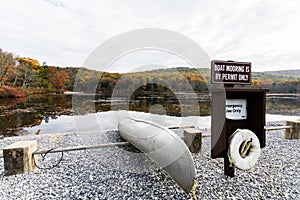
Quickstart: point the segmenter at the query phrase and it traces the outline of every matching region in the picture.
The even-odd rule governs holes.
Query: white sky
[[[206,51],[211,59],[252,62],[253,71],[264,71],[284,69],[300,69],[300,0],[253,0],[249,1],[243,0],[155,0],[106,0],[61,0],[0,0],[0,46],[3,50],[12,52],[17,55],[35,58],[41,63],[45,61],[48,65],[67,66],[82,66],[90,53],[102,43],[116,35],[136,29],[145,28],[158,28],[171,30],[184,35],[193,40]],[[123,58],[122,67],[126,66],[126,59]],[[113,69],[118,72],[118,65]],[[135,56],[129,56],[131,61]]]

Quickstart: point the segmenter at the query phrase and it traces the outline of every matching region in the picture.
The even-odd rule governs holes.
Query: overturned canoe
[[[154,161],[180,186],[187,192],[191,190],[194,183],[194,174],[195,172],[193,160],[188,148],[182,140],[175,133],[170,130],[155,123],[143,120],[137,119],[127,118],[119,122],[118,128],[121,136],[125,139],[130,143],[143,152]]]

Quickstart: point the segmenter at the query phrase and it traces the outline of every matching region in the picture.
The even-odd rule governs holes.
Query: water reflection
[[[296,116],[299,115],[300,117],[300,97],[298,96],[291,96],[288,95],[284,96],[271,96],[267,98],[267,103],[266,107],[267,113],[272,114],[294,115]]]
[[[111,110],[113,104],[115,109],[119,106],[124,108],[124,104],[127,110],[142,112],[173,116],[181,116],[181,111],[180,107],[185,105],[180,105],[178,98],[188,98],[183,96],[179,97],[169,93],[163,94],[156,94],[140,93],[138,92],[133,94],[129,100],[124,98],[112,98],[108,95],[95,96],[93,95],[61,95],[33,96],[29,98],[4,99],[0,99],[0,135],[9,136],[27,134],[33,130],[39,133],[39,125],[48,130],[43,130],[42,133],[47,133],[59,128],[56,132],[71,130],[70,126],[71,120],[67,117],[74,115],[79,116],[97,112],[103,112]],[[199,101],[199,108],[201,111],[201,116],[209,115],[210,105],[209,96],[206,94],[206,100]],[[51,128],[51,124],[55,119],[61,126],[53,125]],[[189,114],[192,115],[195,109],[191,108]],[[75,106],[73,105],[77,103],[80,105]]]
[[[75,115],[80,116],[90,113],[109,111],[117,105],[124,108],[124,104],[128,111],[129,110],[163,115],[176,116],[181,116],[181,110],[182,106],[190,106],[186,100],[187,105],[180,105],[179,98],[189,99],[189,94],[185,94],[175,95],[171,93],[156,93],[152,94],[146,93],[141,93],[137,92],[131,95],[130,99],[122,98],[112,98],[108,95],[97,96],[81,95],[46,95],[33,96],[26,98],[0,99],[0,135],[9,136],[28,134],[28,130],[31,129],[30,133],[36,133],[43,124],[44,128],[47,124],[47,130],[41,132],[44,133],[68,131],[72,131],[71,117]],[[267,114],[273,114],[300,115],[300,97],[267,97]],[[189,108],[190,112],[189,115],[196,115],[193,110],[200,110],[200,116],[206,116],[210,115],[210,102],[208,94],[198,94],[197,99],[199,103],[197,109]],[[78,106],[72,106],[75,98],[79,104]],[[53,121],[59,123],[58,127]]]
[[[33,96],[25,98],[0,99],[0,134],[7,136],[23,134],[22,129],[25,127],[31,127],[36,126],[42,123],[42,121],[49,122],[50,119],[55,119],[62,115],[67,115],[71,114],[71,96],[57,95],[52,95],[44,96],[38,95],[40,96]]]

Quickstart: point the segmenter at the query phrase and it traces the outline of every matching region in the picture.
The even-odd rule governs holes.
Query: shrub
[[[26,91],[22,90],[24,89],[18,88],[14,88],[7,86],[4,86],[0,87],[0,98],[16,98],[25,97],[26,95]]]

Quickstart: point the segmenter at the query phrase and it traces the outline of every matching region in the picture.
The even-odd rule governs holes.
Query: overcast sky
[[[254,0],[250,1],[242,0],[172,0],[118,0],[81,0],[25,0],[1,0],[0,5],[0,46],[3,50],[12,52],[17,55],[35,58],[41,63],[45,62],[49,65],[64,66],[82,66],[85,61],[92,51],[104,42],[113,37],[124,32],[142,28],[154,28],[171,30],[184,35],[194,41],[205,50],[211,59],[244,61],[252,63],[253,71],[264,71],[284,69],[300,69],[300,0]],[[123,58],[122,68],[126,65],[126,59]],[[135,59],[135,56],[128,55],[128,59]]]

